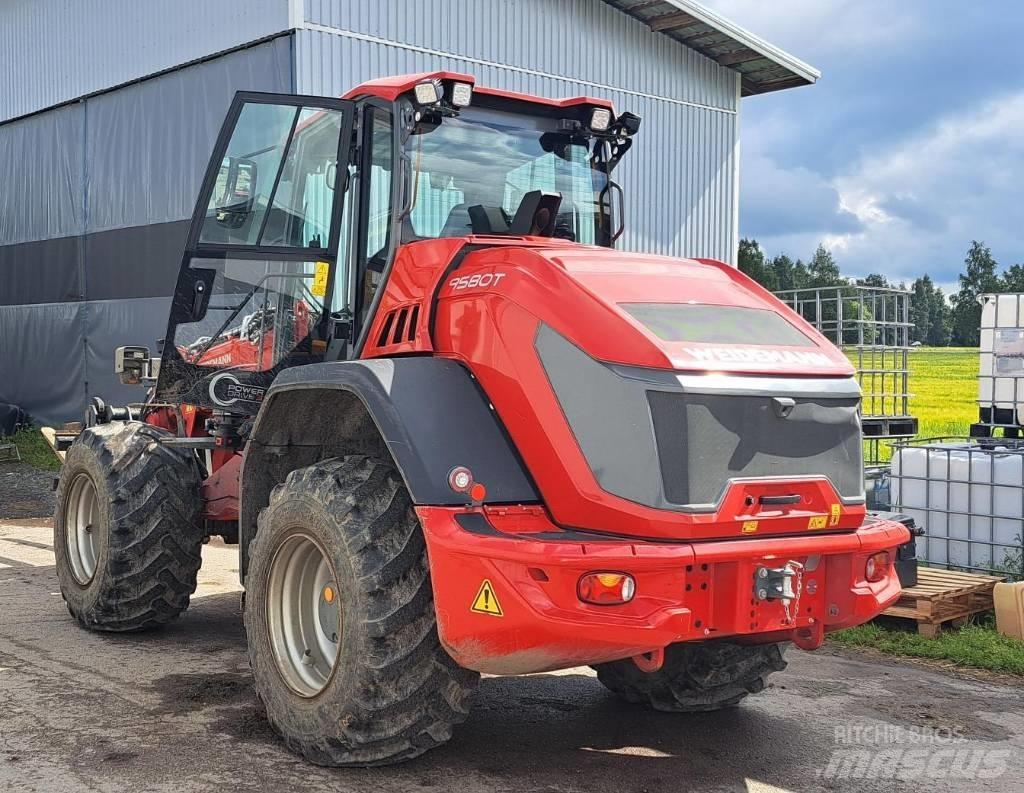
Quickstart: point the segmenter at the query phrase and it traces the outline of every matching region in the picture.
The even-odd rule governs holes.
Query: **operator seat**
[[[473,233],[473,226],[471,217],[469,213],[470,204],[465,202],[456,205],[451,209],[439,236],[444,237],[459,237],[468,235]]]

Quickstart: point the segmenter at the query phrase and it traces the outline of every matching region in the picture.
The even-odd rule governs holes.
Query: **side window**
[[[343,120],[342,111],[307,107],[254,103],[243,105],[223,158],[206,210],[199,240],[201,244],[308,248],[327,249],[337,173],[338,142]]]
[[[368,206],[366,248],[365,255],[368,260],[384,255],[389,241],[389,232],[392,214],[391,199],[391,179],[393,167],[393,153],[391,113],[374,107],[370,112],[370,149],[371,153],[367,200]]]
[[[380,108],[371,108],[367,114],[368,155],[368,173],[362,189],[366,191],[361,200],[365,203],[365,248],[363,252],[366,264],[361,290],[360,303],[364,319],[376,291],[381,284],[389,246],[393,212],[392,201],[393,150],[392,113]]]

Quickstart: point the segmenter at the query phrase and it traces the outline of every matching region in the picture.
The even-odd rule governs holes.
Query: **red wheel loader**
[[[71,614],[89,630],[128,631],[162,625],[184,612],[195,589],[204,539],[214,534],[239,545],[249,654],[257,692],[273,725],[291,749],[323,765],[373,765],[408,759],[449,740],[480,673],[515,674],[591,665],[603,685],[630,702],[666,711],[710,710],[735,704],[783,666],[783,645],[814,649],[828,632],[869,620],[899,596],[893,552],[910,537],[904,526],[865,513],[857,386],[848,360],[811,326],[726,263],[619,252],[625,196],[613,177],[641,122],[598,98],[545,99],[477,86],[472,76],[440,72],[370,81],[340,99],[241,93],[232,104],[200,191],[161,348],[119,347],[114,364],[123,381],[149,387],[142,403],[116,408],[94,399],[85,429],[68,448],[58,488],[55,541],[61,590]]]

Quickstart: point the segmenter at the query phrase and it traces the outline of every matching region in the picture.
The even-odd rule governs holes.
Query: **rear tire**
[[[54,548],[60,589],[70,613],[86,628],[101,631],[132,631],[156,627],[171,622],[187,609],[201,563],[202,529],[199,468],[192,454],[160,444],[170,433],[142,422],[115,422],[86,428],[68,451],[58,483],[54,529]]]
[[[727,642],[676,643],[666,648],[663,666],[656,672],[643,672],[630,658],[595,666],[600,682],[613,692],[627,701],[667,712],[695,712],[715,710],[735,705],[749,694],[765,689],[767,676],[786,667],[781,645],[740,645]]]
[[[479,676],[456,665],[439,643],[424,537],[407,491],[392,464],[361,456],[348,456],[294,471],[272,493],[269,506],[260,514],[246,579],[245,623],[255,684],[270,721],[290,749],[316,764],[328,766],[373,766],[410,759],[449,740],[454,725],[467,718],[469,696]]]

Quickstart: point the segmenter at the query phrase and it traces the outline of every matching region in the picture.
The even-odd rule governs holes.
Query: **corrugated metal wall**
[[[425,0],[415,3],[393,0],[370,3],[340,3],[333,0],[306,0],[306,28],[295,35],[296,87],[302,93],[340,95],[359,82],[386,75],[446,68],[474,74],[483,85],[549,96],[589,94],[611,98],[619,110],[629,110],[643,117],[643,129],[617,175],[627,195],[628,227],[620,246],[628,249],[734,261],[738,235],[736,200],[738,157],[738,75],[673,42],[598,0]]]
[[[289,0],[176,0],[167,3],[150,0],[3,0],[0,4],[0,122],[152,74],[287,30],[289,26]]]

